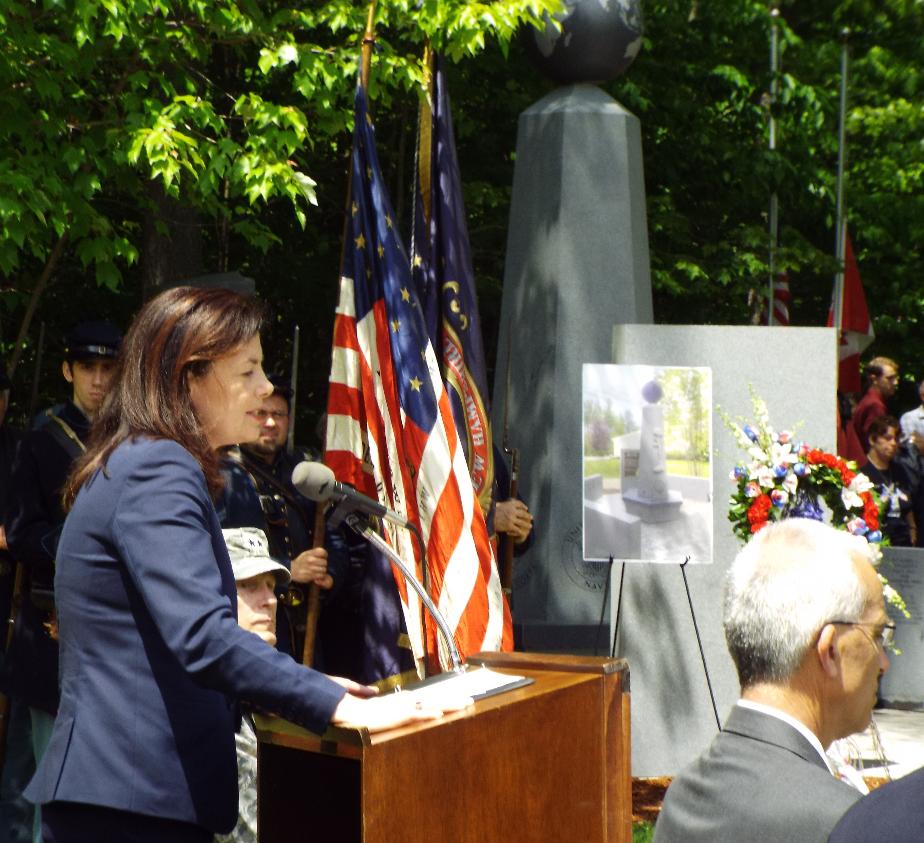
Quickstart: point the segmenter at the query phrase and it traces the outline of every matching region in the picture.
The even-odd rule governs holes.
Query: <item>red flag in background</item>
[[[839,374],[838,391],[844,393],[861,391],[860,365],[860,357],[875,337],[868,310],[860,276],[849,233],[845,239],[845,263],[841,312],[841,334],[839,350]],[[834,303],[833,298],[827,321],[827,327],[834,327]]]

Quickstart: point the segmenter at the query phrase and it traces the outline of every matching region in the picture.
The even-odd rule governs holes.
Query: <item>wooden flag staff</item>
[[[308,591],[305,635],[301,662],[309,667],[313,664],[320,604],[320,590],[318,585],[312,583]],[[368,86],[372,55],[375,42],[375,26],[376,0],[371,0],[368,7],[366,28],[363,36],[360,75],[360,83],[365,90]],[[313,537],[313,548],[319,548],[324,546],[326,521],[323,506],[317,503]],[[344,229],[341,250],[345,249],[349,216],[349,208],[347,207],[344,222]],[[348,173],[346,203],[348,207],[352,188],[352,167]],[[342,267],[344,254],[342,250],[340,264]]]

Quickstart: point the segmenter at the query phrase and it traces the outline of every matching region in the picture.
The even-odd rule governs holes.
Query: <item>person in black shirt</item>
[[[913,485],[900,462],[895,460],[899,445],[899,422],[893,416],[883,416],[873,420],[869,428],[869,449],[866,462],[860,469],[876,487],[881,500],[881,530],[893,546],[915,546],[916,530],[911,492]]]

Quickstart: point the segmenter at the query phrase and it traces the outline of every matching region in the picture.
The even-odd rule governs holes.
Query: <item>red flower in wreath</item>
[[[879,530],[879,513],[878,508],[872,496],[869,492],[864,492],[860,495],[864,503],[864,512],[863,517],[870,530]]]
[[[772,501],[769,495],[765,494],[761,494],[754,501],[747,511],[747,518],[751,525],[751,532],[756,533],[766,525],[767,519],[772,507]]]
[[[838,467],[838,459],[833,455],[817,449],[811,449],[808,454],[807,461],[811,464],[819,464],[824,465],[833,469]]]

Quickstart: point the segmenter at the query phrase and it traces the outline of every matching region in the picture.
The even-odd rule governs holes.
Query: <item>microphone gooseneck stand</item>
[[[352,529],[363,537],[389,558],[389,560],[399,568],[408,584],[413,588],[435,621],[444,639],[453,665],[452,673],[461,673],[465,671],[460,654],[455,644],[451,630],[447,622],[415,575],[401,558],[371,526],[368,520],[354,512],[345,516],[344,520]]]

